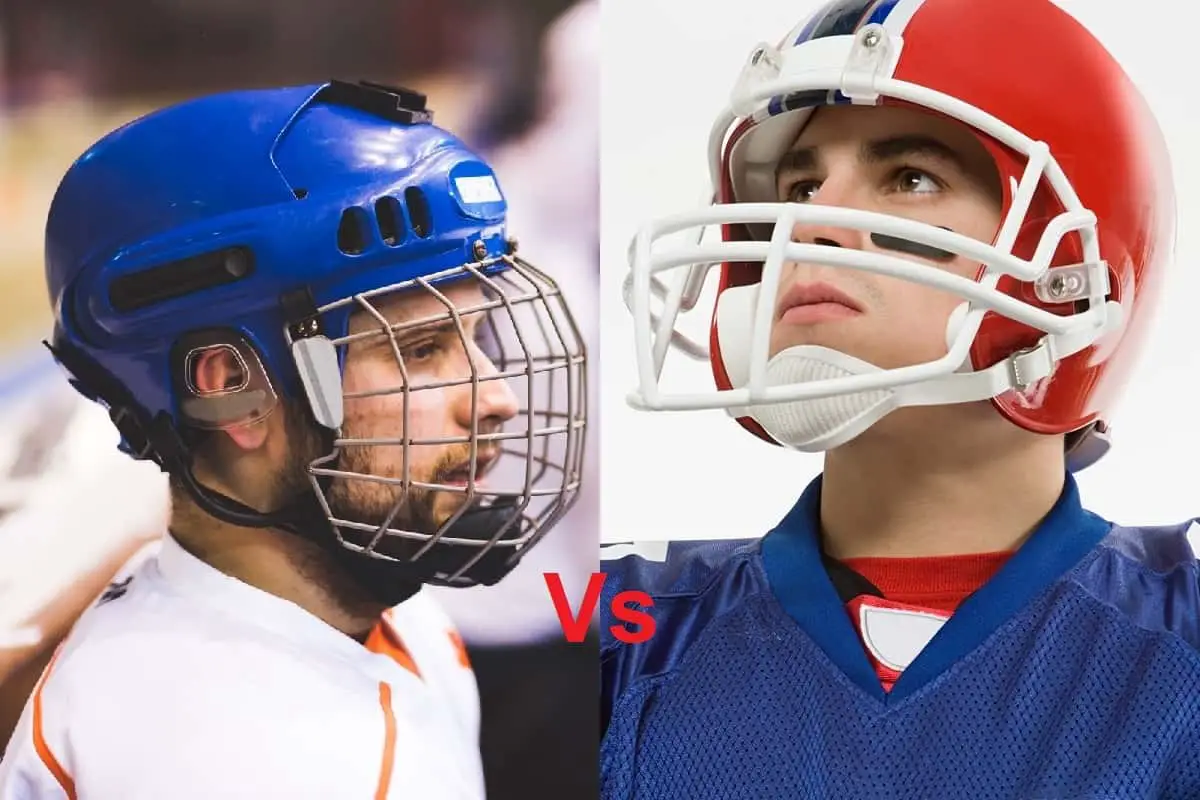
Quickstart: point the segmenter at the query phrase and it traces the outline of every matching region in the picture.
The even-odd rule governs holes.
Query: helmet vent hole
[[[386,196],[377,200],[375,204],[375,213],[382,240],[389,246],[396,246],[404,237],[404,221],[399,200],[390,196]]]
[[[368,222],[366,212],[359,208],[353,207],[345,210],[342,214],[338,230],[338,247],[344,253],[350,255],[357,255],[365,251],[368,239],[367,232]]]
[[[427,199],[419,187],[410,187],[405,190],[404,195],[413,232],[419,237],[424,238],[428,237],[432,231],[432,219]]]
[[[109,301],[115,311],[122,313],[132,312],[197,292],[231,284],[253,275],[255,267],[254,254],[249,248],[238,246],[174,261],[116,278],[109,287]]]

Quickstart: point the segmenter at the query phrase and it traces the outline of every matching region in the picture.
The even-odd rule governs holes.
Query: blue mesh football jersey
[[[603,614],[621,590],[643,590],[653,598],[654,636],[642,644],[623,644],[610,633],[616,619],[603,620],[601,790],[605,800],[713,800],[1015,798],[1022,800],[1200,798],[1200,605],[1197,558],[1187,540],[1192,523],[1152,528],[1118,527],[1083,509],[1075,482],[1068,476],[1062,496],[1046,519],[993,577],[963,602],[885,692],[823,563],[815,531],[821,479],[816,480],[779,525],[759,540],[664,543],[607,560]]]

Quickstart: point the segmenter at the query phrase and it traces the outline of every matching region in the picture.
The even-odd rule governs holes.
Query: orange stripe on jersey
[[[385,730],[385,740],[381,768],[374,800],[387,800],[388,791],[390,787],[394,763],[394,754],[396,739],[396,724],[391,702],[391,687],[386,682],[380,682],[379,687],[380,704],[384,714]]]
[[[366,648],[372,652],[387,656],[419,678],[421,678],[420,671],[399,636],[386,618],[376,624],[372,629],[365,643]]]
[[[459,664],[464,667],[470,669],[471,663],[468,654],[461,636],[456,631],[449,631],[448,635],[457,653]]]
[[[33,742],[36,753],[70,800],[78,800],[73,779],[56,759],[44,737],[42,701],[43,690],[56,661],[61,652],[61,648],[52,657],[35,689],[33,697]]]

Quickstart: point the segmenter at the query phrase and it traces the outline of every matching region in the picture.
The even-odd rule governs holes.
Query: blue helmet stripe
[[[860,24],[879,0],[834,0],[815,14],[797,37],[793,44],[799,44],[806,41],[835,36],[852,34],[859,28]],[[888,0],[889,8],[895,5],[896,0]]]
[[[872,11],[869,18],[864,23],[864,25],[871,24],[883,24],[889,15],[899,2],[899,0],[879,0],[877,5]]]

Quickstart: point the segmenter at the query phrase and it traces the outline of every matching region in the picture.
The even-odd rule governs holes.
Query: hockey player
[[[459,638],[423,585],[468,586],[499,581],[574,501],[581,457],[583,348],[566,304],[554,282],[516,255],[505,229],[506,203],[490,167],[432,120],[423,96],[406,90],[336,81],[321,85],[227,93],[175,105],[102,138],[71,167],[55,195],[47,225],[46,271],[56,322],[51,348],[81,392],[107,406],[128,453],[157,462],[172,479],[174,514],[158,554],[109,587],[60,648],[33,693],[0,768],[0,798],[481,798],[476,685]]]
[[[1048,0],[838,0],[798,26],[777,46],[756,49],[710,139],[714,205],[646,226],[632,245],[629,289],[640,381],[633,403],[648,410],[724,408],[751,434],[790,449],[824,453],[824,469],[781,522],[761,539],[614,548],[601,610],[624,589],[648,592],[655,626],[649,641],[628,645],[607,632],[603,648],[602,795],[606,798],[1189,798],[1200,797],[1200,598],[1189,523],[1152,529],[1117,526],[1085,510],[1072,474],[1104,453],[1108,418],[1154,310],[1173,245],[1174,197],[1164,141],[1140,93],[1091,33]],[[668,346],[710,359],[716,392],[683,394],[661,380]],[[689,339],[679,321],[690,306],[713,316],[708,345]],[[697,304],[707,277],[717,277],[716,308]],[[717,225],[716,241],[663,239]]]

